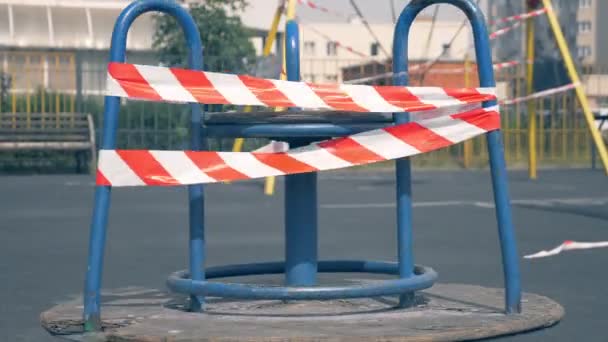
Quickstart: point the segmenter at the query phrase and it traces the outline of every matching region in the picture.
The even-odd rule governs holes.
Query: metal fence
[[[93,114],[99,135],[103,114],[103,92],[106,72],[104,63],[83,63],[72,53],[48,53],[40,56],[24,53],[4,52],[3,76],[0,85],[0,113],[39,113],[80,112]],[[540,166],[590,166],[591,146],[587,125],[572,90],[534,100],[538,125],[538,157]],[[123,101],[120,113],[118,144],[121,148],[181,149],[186,147],[188,109],[185,105],[132,101]],[[523,102],[501,107],[506,159],[510,167],[525,167],[528,156],[528,103]],[[484,140],[482,136],[465,144],[461,144],[412,158],[415,165],[426,167],[484,167],[488,164]],[[355,64],[357,60],[326,61],[302,60],[302,77],[308,81],[324,82],[342,80],[341,68]],[[589,69],[583,69],[583,79],[593,107],[598,110],[608,106],[608,70]],[[525,96],[525,64],[496,72],[500,97],[510,99]],[[210,141],[211,148],[229,150],[233,141],[226,139]],[[245,149],[251,149],[264,143],[258,139],[247,139]],[[455,75],[453,71],[441,69],[432,72],[440,76],[425,79],[442,81],[441,73]],[[458,77],[463,81],[457,86],[466,86],[467,78],[462,71]],[[474,79],[472,70],[468,79]],[[210,110],[221,110],[221,107],[214,107]]]

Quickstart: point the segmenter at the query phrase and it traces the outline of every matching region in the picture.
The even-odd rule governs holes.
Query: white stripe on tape
[[[127,97],[128,97],[128,95],[124,90],[118,81],[113,77],[111,75],[108,71],[107,73],[107,77],[106,86],[107,92],[108,94],[112,94],[112,96]]]
[[[236,105],[254,105],[265,106],[241,80],[237,75],[219,73],[207,72],[205,74],[207,78],[212,84],[215,89],[229,102]]]
[[[459,113],[471,111],[478,109],[482,107],[481,103],[470,103],[457,106],[436,108],[436,109],[414,112],[409,113],[411,122],[417,122],[422,120],[426,120],[433,119],[439,117],[447,116]]]
[[[419,101],[425,104],[432,105],[437,107],[454,106],[463,104],[463,102],[447,94],[444,89],[437,87],[413,87],[408,89],[410,93],[419,98]]]
[[[448,116],[444,117],[441,117],[434,119],[418,122],[423,126],[446,139],[452,142],[457,142],[485,133],[486,131],[478,127],[459,119],[455,119]]]
[[[413,155],[421,152],[420,151],[385,131],[381,130],[382,131],[372,131],[360,133],[350,137],[355,141],[378,155],[390,160],[399,158],[405,155]]]
[[[173,153],[170,151],[151,150],[150,153],[163,167],[172,177],[182,184],[191,184],[215,182],[215,180],[207,175],[199,169],[185,153]]]
[[[116,152],[115,150],[100,150],[99,153],[98,169],[110,183],[123,184],[126,186],[133,186],[146,185],[139,177],[124,161]]]
[[[253,178],[276,175],[281,175],[284,173],[261,162],[251,154],[247,154],[236,152],[218,152],[218,154],[225,162],[229,166],[239,172]]]
[[[156,92],[165,100],[179,102],[189,102],[193,103],[197,102],[190,92],[185,89],[176,78],[169,68],[161,68],[145,65],[135,65],[136,68],[141,75]]]
[[[356,104],[370,111],[387,112],[402,112],[403,109],[392,105],[383,98],[373,87],[358,85],[351,85],[343,84],[339,86]]]
[[[307,84],[299,82],[294,82],[279,80],[271,80],[277,89],[283,93],[295,106],[305,108],[330,108]]]
[[[320,170],[340,168],[352,166],[352,164],[332,154],[326,150],[317,146],[315,143],[304,147],[294,149],[288,152],[289,156],[297,160]]]
[[[543,250],[537,253],[532,254],[524,256],[524,258],[529,259],[539,258],[557,255],[564,251],[573,250],[586,249],[603,248],[608,247],[608,241],[594,242],[582,242],[570,241],[566,241],[552,250]]]
[[[289,143],[282,141],[276,141],[272,140],[271,142],[253,151],[253,152],[258,153],[274,153],[287,152],[289,149]]]

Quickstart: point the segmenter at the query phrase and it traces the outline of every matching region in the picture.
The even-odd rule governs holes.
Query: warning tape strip
[[[157,101],[244,105],[272,107],[294,107],[361,112],[411,112],[458,106],[495,100],[495,88],[454,88],[350,85],[346,84],[317,84],[265,79],[241,75],[237,75],[173,68],[117,63],[110,63],[108,67],[107,95],[143,99]]]
[[[504,69],[512,67],[520,64],[521,62],[517,60],[513,60],[511,61],[496,63],[493,65],[493,69],[496,71],[500,71]]]
[[[522,22],[515,22],[513,25],[502,28],[490,33],[489,36],[489,40],[491,41],[495,40],[500,37],[513,30],[522,26]],[[462,54],[474,48],[474,42],[471,42],[467,47],[460,50],[455,54],[459,55]],[[431,61],[431,64],[438,60],[438,58],[435,58],[437,59]]]
[[[543,8],[524,13],[523,13],[503,18],[494,21],[490,21],[488,25],[493,25],[512,22],[517,21],[521,21],[525,20],[529,18],[541,16],[547,12],[547,8]]]
[[[568,91],[577,87],[580,83],[572,83],[561,86],[541,91],[525,96],[517,98],[504,100],[500,101],[500,105],[510,105],[528,101],[531,100],[547,96],[564,92]]]
[[[140,150],[100,150],[96,185],[105,186],[161,186],[212,183],[336,169],[402,158],[443,148],[500,128],[500,117],[496,107],[479,108],[465,112],[448,115],[442,115],[432,118],[383,128],[311,144],[307,146],[277,153],[255,152],[174,151]],[[270,147],[270,151],[281,150],[282,146]]]
[[[578,242],[569,240],[564,242],[560,245],[553,249],[549,250],[543,250],[539,252],[532,254],[524,256],[524,258],[529,259],[539,258],[552,256],[557,255],[564,251],[575,250],[591,249],[598,248],[603,248],[608,247],[608,241],[596,242]]]
[[[316,10],[333,15],[333,16],[341,18],[341,19],[350,20],[350,16],[344,14],[330,9],[319,5],[316,3],[310,0],[298,0],[298,4],[301,5],[308,7],[312,9]]]
[[[521,26],[521,22],[516,22],[516,23],[510,26],[505,27],[500,29],[493,32],[489,35],[490,39],[490,40],[494,40],[501,36],[502,36],[514,29],[515,29]]]

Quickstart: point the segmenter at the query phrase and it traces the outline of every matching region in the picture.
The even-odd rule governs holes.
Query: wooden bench
[[[0,113],[0,152],[27,151],[73,151],[76,162],[76,171],[81,172],[88,153],[89,170],[94,170],[96,162],[95,128],[91,114],[75,113]]]

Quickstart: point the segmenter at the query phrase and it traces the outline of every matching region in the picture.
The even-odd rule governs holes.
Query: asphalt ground
[[[39,326],[38,317],[41,312],[81,291],[83,285],[93,193],[92,178],[88,176],[58,175],[54,176],[1,176],[0,184],[0,341],[55,341]],[[433,267],[439,274],[439,281],[446,283],[465,283],[502,288],[502,276],[489,173],[485,171],[416,171],[414,175],[414,243],[416,262]],[[185,188],[116,188],[113,193],[103,285],[105,289],[129,286],[163,288],[167,274],[187,266],[187,209]],[[608,240],[608,180],[600,171],[582,170],[547,170],[541,172],[539,181],[528,181],[525,172],[516,171],[509,174],[519,252],[523,255],[554,247],[565,240],[590,241]],[[320,257],[326,259],[341,258],[394,259],[396,255],[394,206],[394,181],[392,173],[377,171],[323,173],[319,179]],[[545,295],[561,303],[566,308],[566,318],[555,327],[523,335],[502,338],[501,341],[606,341],[608,316],[607,275],[608,249],[574,251],[550,258],[533,260],[520,259],[524,291]],[[282,181],[278,183],[277,194],[271,198],[263,195],[260,180],[239,183],[209,185],[206,190],[208,265],[275,260],[282,259],[283,247]]]

